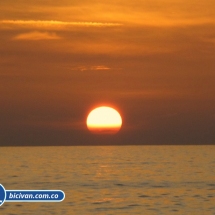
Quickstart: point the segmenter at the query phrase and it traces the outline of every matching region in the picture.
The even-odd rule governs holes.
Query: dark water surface
[[[0,183],[4,186],[6,190],[42,189],[63,190],[66,196],[64,202],[54,203],[36,203],[16,202],[12,203],[6,202],[0,207],[0,214],[16,215],[19,214],[27,215],[34,214],[49,215],[60,214],[64,215],[71,214],[81,214],[85,215],[89,214],[110,215],[121,214],[125,215],[138,214],[151,215],[155,214],[162,215],[182,214],[197,215],[215,215],[215,146],[74,146],[70,147],[4,147],[0,148],[0,161],[1,165],[0,176]]]

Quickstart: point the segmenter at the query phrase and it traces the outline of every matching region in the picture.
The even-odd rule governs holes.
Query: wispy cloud
[[[93,66],[89,69],[92,70],[110,70],[110,68],[106,66],[102,65],[98,65],[100,66]]]
[[[84,122],[71,119],[71,121],[66,121],[58,120],[60,121],[54,120],[49,120],[51,121],[45,120],[41,120],[30,119],[26,120],[14,121],[7,122],[9,126],[10,125],[19,125],[31,127],[50,128],[56,130],[70,130],[72,129],[81,130],[85,129],[85,125],[86,126]]]
[[[100,71],[104,70],[108,70],[112,69],[104,65],[97,65],[95,66],[80,66],[72,68],[72,70],[87,71],[99,71],[100,69]]]
[[[168,90],[163,90],[159,89],[161,90],[144,90],[128,91],[126,90],[122,92],[119,92],[119,95],[123,97],[144,98],[172,98],[188,96],[188,93],[184,91],[180,91]]]
[[[60,39],[60,38],[56,33],[44,32],[32,31],[34,32],[30,32],[19,34],[12,39],[14,40],[53,40]]]
[[[21,26],[26,27],[32,26],[37,27],[55,27],[72,26],[84,26],[89,27],[87,26],[102,27],[109,27],[120,26],[123,24],[119,23],[101,22],[68,22],[53,20],[0,20],[0,24]]]

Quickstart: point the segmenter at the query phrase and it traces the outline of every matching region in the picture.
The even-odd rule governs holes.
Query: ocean
[[[26,215],[60,215],[89,215],[132,215],[136,214],[153,215],[170,215],[174,214],[203,215],[215,215],[215,146],[78,146],[64,147],[59,146],[57,147],[0,147],[0,162],[1,166],[0,175],[0,183],[4,186],[6,190],[63,190],[65,194],[65,201],[48,203],[42,202],[33,203],[25,202],[5,202],[0,208],[0,214],[11,215],[17,215],[21,214]]]

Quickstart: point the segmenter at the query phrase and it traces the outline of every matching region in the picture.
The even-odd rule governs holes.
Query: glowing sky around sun
[[[40,143],[48,144],[53,141],[57,144],[64,138],[64,142],[70,142],[74,139],[82,143],[93,141],[86,130],[85,115],[91,107],[101,103],[109,103],[117,106],[123,111],[126,121],[119,133],[121,139],[113,140],[117,143],[129,142],[146,143],[212,143],[215,139],[215,96],[215,88],[214,84],[215,76],[215,15],[214,11],[215,2],[211,0],[202,1],[168,0],[124,1],[120,0],[112,1],[91,1],[87,0],[73,1],[24,0],[20,1],[8,0],[0,2],[0,101],[0,128],[2,133],[0,141],[5,144],[20,144],[26,141],[35,144]]]

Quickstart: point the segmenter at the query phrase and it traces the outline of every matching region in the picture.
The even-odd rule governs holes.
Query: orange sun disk
[[[89,130],[90,131],[94,133],[98,133],[102,134],[103,133],[112,134],[116,133],[120,130],[122,123],[122,119],[119,113],[114,109],[110,107],[105,106],[101,106],[94,109],[88,115],[86,123]]]

